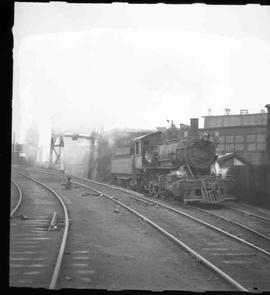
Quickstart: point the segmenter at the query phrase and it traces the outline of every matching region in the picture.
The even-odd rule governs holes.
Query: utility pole
[[[15,132],[13,132],[13,149],[12,150],[14,154],[15,151],[15,147],[16,143],[15,138]]]
[[[267,107],[267,129],[266,142],[267,160],[267,177],[266,175],[267,182],[266,184],[267,188],[267,192],[269,200],[270,200],[270,104],[265,105],[265,107],[266,109]]]
[[[94,132],[92,132],[90,140],[90,152],[89,156],[88,175],[88,179],[91,179],[94,175],[93,176],[94,166],[94,157],[95,143],[95,139]]]
[[[95,179],[97,178],[98,168],[99,154],[99,144],[100,134],[100,130],[94,130],[96,131],[92,131],[92,132],[89,139],[90,139],[90,146],[89,163],[88,178],[91,179]]]

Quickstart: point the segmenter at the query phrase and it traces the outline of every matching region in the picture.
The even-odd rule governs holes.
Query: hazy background
[[[49,145],[52,123],[57,130],[84,133],[102,127],[106,130],[125,127],[132,128],[154,129],[158,126],[168,126],[167,119],[174,120],[175,124],[188,123],[190,118],[207,115],[210,108],[213,115],[224,114],[224,108],[230,108],[232,113],[239,113],[239,109],[247,109],[251,112],[259,112],[270,99],[270,8],[257,5],[234,6],[182,5],[78,4],[54,3],[15,3],[14,42],[13,131],[17,142],[24,143],[26,134],[31,126],[39,131],[39,145]],[[204,120],[200,119],[201,127]]]

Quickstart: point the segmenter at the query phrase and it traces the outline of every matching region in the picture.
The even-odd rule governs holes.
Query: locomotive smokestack
[[[191,118],[190,121],[190,136],[194,136],[194,137],[198,136],[198,118]]]

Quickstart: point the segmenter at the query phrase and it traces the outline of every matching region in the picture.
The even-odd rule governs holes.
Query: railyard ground
[[[232,287],[223,281],[184,251],[178,247],[147,224],[121,207],[102,197],[90,193],[85,189],[73,186],[71,190],[66,190],[59,181],[54,180],[46,183],[62,195],[64,201],[67,206],[70,219],[69,235],[63,261],[62,270],[58,282],[57,289],[67,288],[121,290],[151,290],[155,291],[172,290],[205,291],[210,290],[232,290]],[[31,212],[31,207],[29,203],[28,208]]]

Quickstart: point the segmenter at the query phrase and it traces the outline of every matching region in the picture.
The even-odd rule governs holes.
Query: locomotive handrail
[[[193,179],[194,178],[195,179],[194,175],[188,163],[186,161],[186,165]]]

